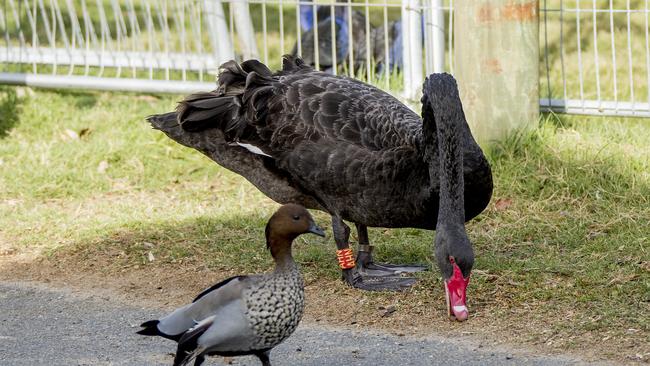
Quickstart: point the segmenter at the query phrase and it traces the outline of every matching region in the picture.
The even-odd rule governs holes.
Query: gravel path
[[[141,322],[164,314],[165,310],[144,308],[126,304],[100,295],[86,295],[63,289],[55,289],[24,283],[0,282],[0,364],[4,366],[73,365],[171,365],[174,343],[160,338],[138,336],[135,332]],[[572,365],[582,363],[570,357],[550,357],[490,348],[476,344],[437,337],[419,338],[401,337],[374,332],[366,333],[303,323],[295,334],[273,351],[271,357],[274,366],[293,365],[344,366],[417,365]],[[242,357],[232,360],[233,365],[260,365],[256,358]],[[227,365],[221,357],[209,358],[205,365]]]

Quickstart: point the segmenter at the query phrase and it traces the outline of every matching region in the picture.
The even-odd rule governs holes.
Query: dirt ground
[[[574,339],[563,339],[556,333],[540,334],[540,329],[545,329],[542,317],[526,316],[527,309],[511,309],[511,316],[501,317],[502,321],[496,322],[492,321],[495,317],[485,313],[489,308],[472,309],[470,302],[471,318],[464,324],[447,320],[443,289],[433,292],[431,284],[418,286],[403,293],[368,293],[348,288],[341,281],[326,281],[316,278],[306,278],[307,307],[304,321],[356,329],[384,330],[396,335],[425,336],[433,334],[450,337],[469,338],[484,344],[547,354],[569,353],[587,360],[614,361],[629,364],[647,363],[648,334],[633,335],[622,344],[614,339],[596,339],[588,333]],[[1,249],[0,254],[0,280],[35,281],[57,287],[67,287],[85,291],[99,291],[108,293],[130,303],[165,308],[181,305],[215,282],[236,274],[211,270],[188,259],[172,265],[167,264],[123,267],[114,265],[114,259],[102,253],[74,253],[46,255],[39,253],[18,252],[14,249]],[[423,291],[431,291],[430,300],[423,302],[417,293]]]

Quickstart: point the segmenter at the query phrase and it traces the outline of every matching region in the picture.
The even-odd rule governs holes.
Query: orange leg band
[[[355,261],[352,249],[347,248],[349,249],[343,249],[337,250],[337,257],[339,264],[340,268],[345,269],[347,269],[354,268],[356,264]]]

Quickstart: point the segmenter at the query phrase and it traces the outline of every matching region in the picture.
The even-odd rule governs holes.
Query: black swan
[[[205,290],[196,297],[192,303],[177,309],[161,319],[145,322],[138,334],[164,337],[178,342],[174,365],[185,365],[195,360],[194,366],[202,364],[206,355],[234,356],[239,355],[256,355],[264,366],[271,366],[269,356],[271,349],[283,341],[293,333],[302,317],[304,308],[304,283],[298,267],[294,261],[291,252],[292,241],[301,234],[310,232],[324,237],[324,233],[314,222],[308,211],[303,207],[293,204],[288,204],[281,207],[270,219],[266,228],[266,243],[276,264],[275,270],[269,274],[231,277]]]
[[[399,290],[414,283],[414,279],[398,276],[414,268],[375,264],[366,227],[437,229],[435,248],[437,263],[443,275],[451,309],[458,319],[466,319],[466,312],[453,310],[465,306],[465,289],[474,261],[472,247],[465,232],[464,223],[482,212],[490,201],[493,187],[491,169],[482,151],[472,136],[464,116],[455,81],[449,74],[433,74],[424,82],[422,102],[423,119],[386,92],[354,79],[315,71],[298,58],[284,56],[282,70],[274,74],[256,59],[238,63],[231,61],[222,65],[216,91],[191,95],[179,104],[177,111],[149,117],[149,122],[177,142],[200,151],[221,165],[243,176],[269,197],[279,203],[293,202],[330,213],[337,253],[344,280],[353,287],[369,290]],[[349,247],[350,230],[343,220],[355,223],[359,239],[359,251],[356,261]]]

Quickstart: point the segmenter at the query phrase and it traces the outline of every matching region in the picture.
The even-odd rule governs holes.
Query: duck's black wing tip
[[[178,341],[178,346],[173,365],[176,366],[181,366],[188,365],[193,360],[202,356],[204,349],[198,346],[198,340],[213,324],[213,317],[202,320],[199,324],[198,324],[184,333],[183,334]]]
[[[147,336],[158,336],[178,342],[182,334],[176,335],[169,335],[162,332],[158,329],[159,320],[150,320],[139,325],[143,328],[136,332],[137,334]]]
[[[159,325],[159,320],[150,320],[139,325],[143,328],[136,332],[137,334],[149,336],[160,336],[161,334],[157,327],[158,323]]]
[[[228,284],[229,283],[234,280],[240,280],[246,277],[247,276],[243,276],[239,275],[241,276],[234,276],[221,281],[206,289],[196,296],[192,302],[196,302],[197,301],[209,293],[218,289]]]

